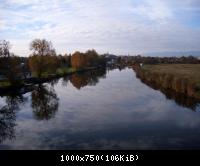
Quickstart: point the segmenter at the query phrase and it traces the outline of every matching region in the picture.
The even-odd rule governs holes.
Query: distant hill
[[[167,51],[163,52],[155,52],[143,53],[142,56],[163,56],[167,57],[174,56],[180,57],[178,56],[189,56],[191,55],[196,57],[200,57],[200,51]]]

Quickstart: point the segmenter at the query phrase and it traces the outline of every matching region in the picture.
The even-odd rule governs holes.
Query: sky
[[[89,49],[95,49],[100,53],[111,53],[120,55],[137,54],[148,52],[177,51],[196,51],[200,50],[200,0],[83,0],[9,0],[0,0],[0,40],[9,40],[12,46],[11,51],[20,56],[30,56],[29,46],[31,41],[36,38],[45,39],[52,42],[58,54],[59,53],[72,53],[75,51],[85,51]]]

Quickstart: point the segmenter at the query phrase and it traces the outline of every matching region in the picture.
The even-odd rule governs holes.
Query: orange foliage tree
[[[86,53],[76,52],[71,56],[71,64],[73,68],[80,69],[90,67],[96,67],[100,65],[105,65],[105,61],[103,57],[99,56],[97,52],[94,50],[88,50]]]

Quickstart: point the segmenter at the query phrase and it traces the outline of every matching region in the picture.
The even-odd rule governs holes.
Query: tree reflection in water
[[[6,105],[0,108],[0,142],[1,144],[4,140],[9,139],[11,140],[15,138],[15,128],[13,128],[17,125],[15,124],[16,118],[16,112],[19,110],[20,104],[25,103],[23,102],[27,101],[27,98],[26,98],[21,95],[9,95],[11,96],[6,96]]]
[[[31,95],[32,97],[32,106],[34,117],[38,120],[48,120],[54,117],[56,112],[57,112],[59,104],[59,100],[53,86],[45,85],[38,85],[32,93]]]
[[[62,86],[67,87],[69,79],[69,76],[64,76],[62,80]]]
[[[54,79],[50,81],[50,84],[53,88],[53,86],[57,85],[58,81],[59,83],[59,78],[54,78]]]
[[[100,69],[102,70],[93,70],[81,73],[78,73],[74,74],[70,77],[70,81],[74,87],[78,88],[76,89],[81,89],[82,87],[89,86],[94,86],[99,82],[99,78],[106,78],[106,70],[104,69]]]

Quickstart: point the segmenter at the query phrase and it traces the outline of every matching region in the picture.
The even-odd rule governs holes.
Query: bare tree
[[[20,77],[20,59],[17,57],[12,53],[10,53],[10,50],[11,46],[9,41],[3,40],[1,41],[0,42],[0,68],[1,74],[3,74],[9,82],[10,84],[15,85],[19,83]]]
[[[33,52],[33,55],[40,56],[45,56],[55,54],[55,48],[54,50],[51,42],[52,41],[48,41],[44,39],[36,39],[32,41],[30,45],[30,50],[34,51]]]
[[[10,57],[10,51],[9,51],[11,46],[10,45],[9,41],[4,40],[0,40],[0,57]]]

